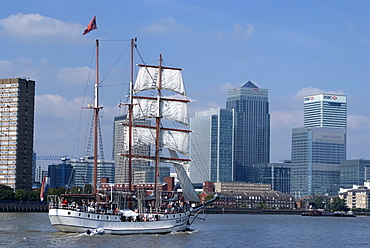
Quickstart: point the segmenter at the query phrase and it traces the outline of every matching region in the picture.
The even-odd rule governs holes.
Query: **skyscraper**
[[[35,81],[18,78],[0,79],[0,124],[1,128],[0,137],[0,183],[11,187],[14,189],[22,189],[27,191],[31,191],[32,183],[33,149],[34,117],[34,109]]]
[[[191,145],[190,150],[192,161],[190,165],[190,177],[193,183],[202,183],[206,181],[217,182],[227,182],[232,181],[233,177],[233,111],[224,109],[211,109],[208,110],[197,112],[194,117],[190,119],[190,126],[192,131],[191,136]]]
[[[304,128],[294,128],[292,132],[292,152],[291,189],[291,193],[296,196],[311,195],[323,195],[327,194],[332,195],[337,194],[339,188],[340,176],[340,165],[341,161],[346,159],[346,125],[347,115],[346,96],[342,95],[325,94],[309,95],[304,98]]]
[[[128,116],[124,115],[114,117],[113,145],[113,158],[115,162],[115,183],[128,183],[129,179],[129,173],[127,157],[120,155],[124,153],[124,140],[125,136],[123,123],[128,123],[127,117]],[[149,166],[149,162],[138,160],[134,160],[132,163],[133,168],[132,169],[132,178],[135,180],[134,176],[136,171],[140,171],[144,167]],[[133,149],[133,152],[139,155],[148,156],[150,151],[150,146],[142,146]],[[145,125],[149,125],[151,121],[145,120],[136,120],[135,124]]]
[[[253,164],[262,163],[269,163],[270,155],[270,120],[268,96],[268,90],[259,88],[249,80],[242,87],[229,90],[226,104],[226,108],[234,111],[234,181],[253,182],[254,176],[251,177],[251,172]]]
[[[66,176],[69,176],[68,187],[73,186],[78,186],[83,187],[87,184],[92,184],[93,186],[94,180],[94,156],[88,156],[78,159],[72,159],[67,162],[67,164],[72,166],[73,170],[71,174]],[[115,180],[115,164],[113,161],[99,160],[97,162],[97,182],[100,183],[103,178],[108,178],[112,184]],[[50,171],[48,176],[51,176]]]
[[[113,150],[112,148],[113,153],[112,156],[115,163],[115,182],[118,183],[122,183],[126,182],[125,179],[125,174],[124,159],[120,154],[124,153],[123,152],[124,126],[123,128],[122,122],[126,121],[127,116],[125,115],[122,115],[114,117],[113,130]]]
[[[304,127],[320,127],[339,128],[346,129],[347,123],[347,107],[346,96],[342,95],[326,94],[317,94],[304,97]]]
[[[292,156],[291,160],[292,164],[291,175],[291,193],[296,197],[307,195],[323,195],[327,194],[332,195],[336,195],[339,189],[340,162],[346,159],[346,137],[344,129],[330,128],[312,128],[304,127],[302,128],[294,128],[292,134]]]
[[[74,179],[75,181],[74,174],[74,169],[71,164],[65,163],[62,163],[58,164],[52,164],[48,165],[49,186],[50,188],[65,187],[70,188],[75,185],[74,184]],[[84,184],[82,185],[78,185],[83,187],[86,185]],[[85,176],[85,173],[81,175]],[[88,182],[92,184],[92,181]]]

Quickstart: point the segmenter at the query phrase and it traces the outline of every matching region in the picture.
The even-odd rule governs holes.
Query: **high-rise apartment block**
[[[0,79],[0,130],[0,179],[0,183],[11,187],[14,189],[22,189],[27,191],[31,191],[32,183],[33,149],[34,129],[34,108],[35,86],[35,81],[18,78]]]
[[[233,177],[234,181],[253,182],[254,178],[253,165],[260,163],[269,163],[270,155],[270,120],[268,96],[268,90],[259,88],[254,84],[249,81],[242,86],[242,87],[229,90],[226,104],[226,108],[234,111],[234,170]]]
[[[228,182],[233,180],[233,120],[234,116],[232,110],[222,109],[212,109],[208,110],[197,112],[194,117],[190,119],[190,126],[192,131],[191,136],[191,147],[190,151],[192,159],[190,166],[190,177],[193,183],[202,183],[206,181],[215,182]]]

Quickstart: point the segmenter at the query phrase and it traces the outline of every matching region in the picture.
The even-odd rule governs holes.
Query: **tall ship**
[[[182,69],[163,66],[162,54],[159,58],[159,65],[151,65],[139,64],[138,75],[134,84],[134,50],[136,46],[136,39],[131,39],[130,96],[127,105],[127,120],[123,122],[125,133],[123,138],[124,150],[121,155],[127,160],[129,171],[129,180],[126,189],[118,194],[120,201],[115,200],[115,195],[98,191],[97,172],[98,165],[97,158],[98,123],[99,109],[99,65],[98,61],[99,49],[99,40],[96,40],[96,76],[94,105],[89,107],[94,110],[94,193],[90,195],[73,195],[49,196],[49,218],[52,226],[63,232],[91,232],[95,230],[110,234],[152,234],[169,233],[175,231],[184,231],[188,229],[202,209],[216,200],[217,196],[202,204],[192,207],[191,203],[199,203],[199,198],[192,185],[182,165],[189,163],[188,152],[188,138],[190,131],[187,127],[188,125],[187,101],[182,75]],[[163,197],[159,180],[159,174],[160,163],[172,163],[182,189],[181,197],[175,192],[168,198]],[[132,163],[137,160],[143,160],[153,164],[155,181],[151,189],[141,189],[132,183]],[[149,147],[152,152],[146,155],[135,152],[135,148],[144,147]],[[182,126],[180,128],[166,127],[170,120]],[[164,91],[173,92],[169,98],[162,95]],[[151,120],[143,123],[142,120]]]

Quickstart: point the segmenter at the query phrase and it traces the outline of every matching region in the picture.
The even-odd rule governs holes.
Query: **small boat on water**
[[[324,216],[325,214],[324,210],[318,209],[310,209],[306,212],[304,212],[303,211],[302,216]]]
[[[104,233],[104,229],[100,227],[100,228],[95,229],[91,231],[89,230],[86,231],[86,234],[90,236],[99,235]]]
[[[356,217],[356,215],[351,211],[347,211],[349,212],[335,212],[331,215],[334,217]]]
[[[162,65],[162,54],[160,57],[158,66],[140,65],[135,86],[133,82],[133,53],[136,46],[136,39],[131,39],[131,69],[130,92],[130,103],[128,103],[128,120],[122,123],[125,127],[125,135],[124,139],[126,150],[121,155],[127,158],[129,166],[129,182],[126,191],[122,192],[124,205],[128,210],[118,209],[122,205],[111,200],[102,192],[98,192],[97,173],[97,144],[94,142],[94,195],[63,195],[63,197],[49,197],[49,218],[52,226],[63,232],[67,232],[121,234],[150,234],[169,233],[175,231],[184,231],[188,229],[202,209],[211,204],[217,199],[217,194],[213,199],[191,208],[190,202],[199,202],[199,198],[194,189],[183,167],[191,159],[179,157],[178,153],[187,155],[189,129],[165,127],[162,119],[172,120],[186,126],[188,125],[187,102],[186,96],[180,68],[166,67]],[[173,194],[174,198],[164,201],[159,187],[159,166],[160,162],[172,163],[177,174],[183,191],[181,198]],[[132,183],[132,160],[143,160],[152,162],[155,167],[155,186],[146,192],[140,192]],[[90,108],[94,110],[94,141],[98,139],[98,115],[101,108],[98,104],[99,75],[96,69],[95,104]],[[133,151],[141,146],[152,146],[155,154],[146,156],[139,155]],[[162,91],[170,91],[181,97],[162,97]],[[155,91],[157,95],[141,96],[137,93],[148,90]],[[138,120],[153,119],[154,125],[138,124]],[[98,62],[99,46],[99,41],[96,39],[96,54]],[[169,156],[162,156],[162,149],[167,149]],[[154,205],[144,204],[150,202]]]

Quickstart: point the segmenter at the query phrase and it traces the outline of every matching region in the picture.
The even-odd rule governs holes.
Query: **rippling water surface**
[[[127,235],[123,236],[111,235],[88,236],[84,234],[71,234],[59,232],[50,225],[47,213],[0,213],[0,247],[62,247],[66,248],[73,247],[101,247],[105,248],[112,247],[148,247],[152,248],[163,247],[277,247],[370,247],[370,217],[343,218],[335,217],[307,217],[286,215],[208,215],[205,221],[197,219],[191,227],[195,230],[191,232],[157,235]]]

